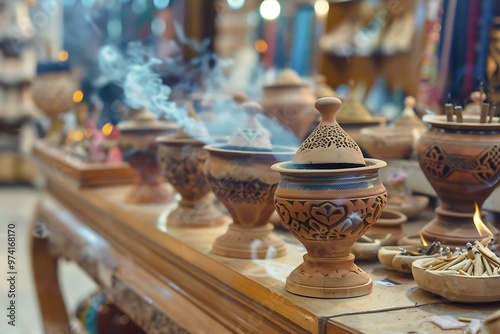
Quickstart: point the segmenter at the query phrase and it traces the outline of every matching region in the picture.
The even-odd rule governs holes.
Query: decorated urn
[[[312,106],[315,99],[315,95],[313,90],[309,84],[303,82],[297,73],[288,67],[283,71],[274,84],[265,86],[261,102],[264,112],[268,116],[275,119],[281,124],[291,130],[297,138],[302,139],[307,135],[310,128],[316,118],[316,114]]]
[[[331,97],[317,99],[315,106],[322,116],[322,121],[302,144],[291,161],[278,163],[272,166],[273,170],[279,172],[281,176],[275,195],[275,207],[285,226],[304,246],[308,252],[304,255],[304,261],[287,277],[286,288],[289,292],[305,296],[323,298],[341,298],[365,295],[372,291],[372,278],[354,263],[354,256],[350,251],[353,245],[377,220],[382,213],[387,201],[386,190],[380,180],[378,171],[387,164],[380,160],[364,158],[358,145],[337,123],[335,117],[342,104],[339,99]]]
[[[173,196],[173,189],[169,184],[165,184],[161,174],[160,166],[157,160],[157,149],[158,145],[156,141],[157,137],[176,133],[177,127],[175,123],[167,121],[159,121],[153,113],[145,109],[136,110],[132,119],[121,123],[117,126],[120,132],[119,147],[122,151],[123,159],[130,164],[137,174],[136,181],[132,188],[125,197],[125,201],[131,203],[162,203],[170,201]]]
[[[480,207],[499,184],[500,176],[500,125],[498,117],[490,117],[486,123],[481,123],[479,116],[463,116],[462,122],[448,121],[446,115],[424,116],[424,121],[428,126],[428,130],[421,136],[416,145],[417,158],[424,174],[436,192],[440,205],[435,211],[436,217],[422,229],[422,233],[427,241],[440,241],[445,244],[461,246],[472,240],[481,238],[474,224],[473,218],[476,204]],[[498,230],[486,222],[483,215],[482,219],[494,235],[498,238]]]
[[[70,110],[74,105],[73,95],[78,88],[75,76],[67,62],[61,62],[57,63],[45,63],[37,65],[37,75],[33,81],[32,88],[32,97],[35,104],[46,116],[50,118],[51,126],[46,138],[46,141],[52,145],[57,146],[63,144],[63,127],[64,123],[61,119],[62,114]]]
[[[290,159],[293,155],[294,149],[287,147],[271,145],[269,132],[258,122],[256,116],[261,107],[255,103],[245,103],[244,108],[248,115],[247,123],[239,128],[227,144],[212,144],[205,147],[209,155],[204,167],[205,175],[209,185],[219,201],[226,207],[233,220],[225,234],[217,238],[212,247],[212,252],[218,255],[239,258],[271,258],[286,255],[286,246],[281,238],[273,234],[273,225],[268,221],[274,210],[273,196],[279,181],[279,174],[270,168],[272,164]]]
[[[208,143],[217,141],[209,136],[208,132],[192,111],[191,116],[193,126],[189,134],[180,128],[174,136],[164,136],[157,138],[158,147],[158,160],[164,176],[169,183],[178,191],[182,198],[177,207],[167,216],[167,226],[188,227],[199,227],[216,226],[224,223],[226,219],[224,215],[214,204],[215,198],[206,181],[203,171],[208,152],[202,148]],[[195,138],[190,134],[196,134]]]

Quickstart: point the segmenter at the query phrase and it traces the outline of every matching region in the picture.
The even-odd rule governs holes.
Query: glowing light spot
[[[170,0],[154,0],[154,6],[158,9],[165,9],[170,4]]]
[[[90,138],[93,134],[93,131],[90,129],[86,129],[84,132],[84,134],[86,138]]]
[[[67,51],[63,50],[58,53],[58,57],[59,61],[63,62],[67,61],[69,57],[69,53]]]
[[[78,131],[74,131],[73,136],[74,141],[81,141],[84,137],[84,135],[81,130],[80,132],[78,129]]]
[[[234,10],[238,10],[242,8],[245,4],[245,0],[226,0],[227,3],[230,8]]]
[[[276,19],[279,15],[281,11],[281,7],[278,1],[276,0],[264,0],[261,4],[259,10],[260,13],[262,17],[266,20],[271,20],[269,21]]]
[[[122,29],[122,25],[120,21],[115,19],[114,20],[110,20],[107,25],[107,30],[109,35],[113,37],[118,37],[121,35]]]
[[[268,45],[266,41],[264,40],[260,39],[256,41],[254,46],[255,46],[256,51],[260,53],[265,53],[268,49]]]
[[[84,96],[83,92],[80,90],[76,90],[73,94],[73,102],[78,103],[82,101]]]
[[[166,25],[165,20],[160,17],[158,17],[154,19],[151,24],[151,29],[154,34],[158,36],[160,36],[164,33],[166,29]]]
[[[314,9],[316,14],[319,16],[326,16],[329,10],[329,5],[327,1],[325,0],[317,0],[314,5]]]
[[[105,136],[109,136],[112,133],[113,129],[113,125],[110,123],[106,123],[102,128],[102,132]]]

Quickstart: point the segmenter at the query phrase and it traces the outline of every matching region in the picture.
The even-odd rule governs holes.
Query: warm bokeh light
[[[268,49],[268,45],[266,41],[261,39],[260,39],[255,42],[255,48],[258,53],[265,53]]]
[[[82,133],[83,132],[78,130],[73,132],[73,137],[74,141],[78,142],[82,140],[84,138],[84,134]]]
[[[84,133],[84,134],[86,138],[90,138],[93,134],[93,131],[90,129],[86,129]]]
[[[327,1],[325,0],[316,0],[315,5],[314,3],[314,8],[316,15],[321,16],[326,16],[328,13],[329,9],[329,5]]]
[[[421,240],[422,245],[424,246],[428,246],[428,244],[423,235],[421,231],[419,231],[419,235]]]
[[[105,136],[109,136],[112,133],[113,129],[113,125],[110,123],[106,123],[102,128],[102,132]]]
[[[476,202],[475,204],[475,211],[473,217],[473,221],[476,228],[481,237],[482,235],[483,237],[483,232],[488,235],[493,236],[492,232],[491,232],[483,222],[481,218],[480,211],[479,207],[478,206]]]
[[[261,16],[266,20],[272,20],[276,19],[279,15],[281,11],[281,7],[278,1],[276,0],[264,0],[261,4],[259,10]]]
[[[78,103],[82,101],[84,96],[83,92],[80,90],[76,90],[73,94],[73,102]]]
[[[69,58],[69,53],[67,51],[63,50],[58,53],[58,57],[59,61],[64,62],[68,60]]]

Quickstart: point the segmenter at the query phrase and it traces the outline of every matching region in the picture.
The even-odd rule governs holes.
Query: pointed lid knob
[[[270,139],[270,134],[268,130],[261,125],[256,116],[262,111],[260,104],[253,102],[248,102],[243,104],[243,108],[247,114],[247,119],[245,123],[242,127],[238,127],[228,144],[233,146],[250,149],[271,150],[272,146]]]
[[[317,100],[315,104],[316,109],[321,113],[322,119],[320,123],[301,145],[295,155],[292,163],[302,165],[334,165],[339,167],[344,166],[365,166],[364,158],[360,149],[356,143],[338,124],[336,120],[336,115],[343,103],[337,98],[333,97],[325,97]]]
[[[351,121],[367,121],[372,119],[371,115],[366,109],[360,101],[355,98],[353,94],[350,94],[342,109],[338,114],[337,118],[342,121],[342,120]]]
[[[188,117],[188,121],[185,127],[180,127],[177,131],[175,135],[176,138],[202,138],[209,137],[208,131],[203,123],[194,109],[192,102],[181,103],[187,108]]]
[[[300,77],[297,73],[297,72],[290,68],[285,68],[281,73],[277,79],[276,81],[276,85],[301,85],[302,81]]]

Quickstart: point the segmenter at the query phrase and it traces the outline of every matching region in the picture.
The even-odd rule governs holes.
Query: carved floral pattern
[[[426,170],[429,174],[438,179],[445,180],[456,171],[469,172],[477,179],[482,182],[495,183],[500,176],[500,146],[494,145],[487,148],[475,156],[470,156],[454,154],[448,154],[443,148],[438,145],[433,145],[426,150],[419,158],[422,168]]]
[[[197,192],[204,194],[208,193],[210,190],[205,178],[203,171],[204,163],[208,156],[208,152],[202,149],[187,145],[181,148],[174,148],[163,145],[159,145],[159,161],[161,168],[164,172],[165,178],[177,189],[196,189]]]
[[[338,124],[332,126],[328,126],[322,125],[317,127],[314,131],[302,144],[298,150],[301,151],[320,147],[321,148],[328,148],[333,146],[337,148],[351,148],[355,150],[360,151],[359,147],[356,143],[351,137],[346,135],[346,134]]]
[[[340,239],[350,238],[364,234],[369,227],[379,218],[387,202],[386,194],[359,199],[343,199],[327,201],[299,200],[293,200],[278,198],[275,199],[276,210],[289,230],[299,238],[317,240]]]
[[[212,190],[218,198],[227,200],[234,203],[245,203],[254,204],[273,203],[273,196],[279,183],[272,184],[268,184],[256,178],[246,181],[236,180],[230,177],[226,178],[217,178],[210,174],[209,173],[207,180]]]

